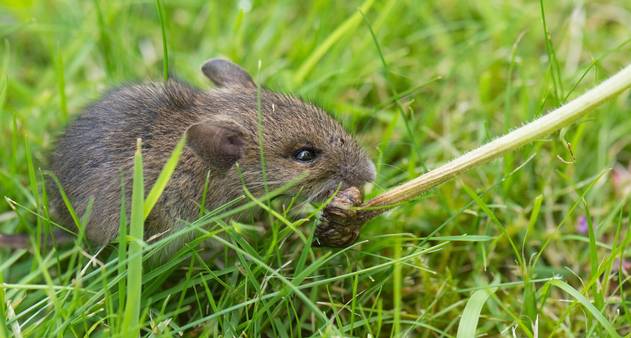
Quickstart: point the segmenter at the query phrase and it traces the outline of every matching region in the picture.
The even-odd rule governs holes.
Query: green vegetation
[[[527,121],[566,102],[631,62],[631,1],[528,1],[274,1],[72,0],[44,1],[0,0],[0,191],[0,234],[27,233],[32,239],[31,250],[0,250],[0,337],[141,336],[145,337],[208,336],[371,336],[470,337],[477,335],[535,337],[629,336],[631,332],[631,199],[631,103],[628,90],[573,126],[475,170],[365,225],[357,245],[341,250],[310,247],[317,216],[300,219],[276,203],[244,193],[245,206],[227,205],[217,210],[201,210],[200,219],[190,224],[200,236],[159,267],[142,270],[142,261],[181,234],[174,234],[149,245],[141,242],[143,217],[151,210],[177,159],[176,153],[153,190],[142,192],[142,170],[137,169],[131,205],[124,206],[132,215],[117,245],[97,257],[80,242],[60,249],[47,249],[40,235],[57,228],[47,209],[47,157],[55,138],[75,115],[109,88],[129,82],[162,79],[169,73],[203,88],[211,87],[198,68],[209,57],[224,56],[242,65],[270,88],[297,93],[329,109],[367,148],[377,163],[378,177],[367,197],[414,177]],[[234,223],[227,216],[258,205],[269,211],[263,222],[251,224]],[[83,215],[72,215],[76,224],[85,222]],[[143,164],[138,152],[135,165]]]

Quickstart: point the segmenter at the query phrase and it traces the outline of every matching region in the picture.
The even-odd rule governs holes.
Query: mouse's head
[[[213,103],[221,107],[219,114],[213,114],[211,118],[190,127],[188,131],[189,146],[212,167],[231,176],[236,175],[248,188],[257,192],[262,191],[264,181],[272,188],[278,187],[301,178],[300,183],[289,191],[293,193],[300,191],[301,195],[311,200],[323,200],[339,188],[344,189],[351,186],[360,187],[375,179],[375,166],[365,152],[341,125],[320,108],[291,96],[273,92],[257,87],[250,76],[238,66],[226,60],[214,59],[204,64],[201,71],[216,84],[218,89],[210,93]]]

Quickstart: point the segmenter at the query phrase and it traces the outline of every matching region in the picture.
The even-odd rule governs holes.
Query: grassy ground
[[[223,234],[221,255],[208,258],[202,250],[183,250],[166,265],[138,276],[138,256],[132,256],[128,267],[118,264],[128,253],[115,249],[108,261],[97,263],[78,245],[63,249],[0,250],[0,337],[133,336],[139,329],[142,336],[392,336],[451,337],[459,333],[493,336],[546,337],[631,335],[631,233],[629,229],[631,178],[631,103],[628,92],[600,108],[578,124],[473,171],[364,226],[359,244],[346,250],[314,249],[301,240],[312,235],[316,219],[288,225],[273,217],[270,231],[261,236],[259,224],[232,224],[213,220],[205,229]],[[545,1],[544,5],[534,1],[323,1],[319,2],[228,1],[162,1],[170,72],[203,88],[209,87],[198,68],[206,58],[221,55],[241,63],[269,87],[298,93],[330,109],[366,146],[378,165],[378,178],[369,195],[378,194],[559,105],[631,62],[631,1]],[[87,104],[111,86],[127,82],[163,78],[163,27],[155,2],[149,0],[81,1],[0,1],[0,196],[0,233],[35,233],[51,227],[41,182],[55,135]],[[196,224],[201,224],[222,211],[213,211]]]

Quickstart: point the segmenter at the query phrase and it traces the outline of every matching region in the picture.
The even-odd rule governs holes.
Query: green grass
[[[97,257],[80,243],[61,249],[46,249],[38,235],[60,226],[48,216],[46,184],[48,157],[55,138],[73,117],[110,87],[134,81],[161,80],[170,73],[203,88],[211,87],[198,68],[206,59],[222,55],[244,66],[263,84],[274,89],[294,92],[327,108],[365,145],[378,166],[378,177],[367,196],[374,196],[485,142],[569,100],[631,62],[631,1],[516,1],[239,1],[0,1],[0,233],[26,233],[34,245],[29,251],[0,249],[0,337],[128,336],[133,331],[144,337],[208,336],[403,336],[436,337],[511,336],[538,337],[631,336],[631,234],[629,230],[631,178],[612,168],[631,164],[631,103],[628,90],[574,125],[448,183],[366,224],[357,244],[342,250],[310,247],[316,220],[315,213],[300,218],[263,196],[243,195],[243,204],[202,211],[189,228],[150,244],[138,241],[143,217],[156,201],[178,158],[176,153],[153,190],[137,193],[125,210],[132,210],[130,222],[119,237],[120,247]],[[165,263],[150,269],[141,265],[163,246],[189,230],[199,235]],[[230,222],[230,216],[254,207],[267,210],[260,224]],[[84,224],[86,215],[72,214],[76,225]]]

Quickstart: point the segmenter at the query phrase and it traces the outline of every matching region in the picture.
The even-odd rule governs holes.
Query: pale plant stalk
[[[451,161],[412,180],[395,187],[366,202],[360,209],[372,209],[369,218],[381,212],[377,209],[385,210],[392,206],[415,197],[477,166],[497,158],[524,145],[567,126],[587,114],[590,110],[631,86],[631,64],[619,72],[577,98],[541,117],[517,129]]]

